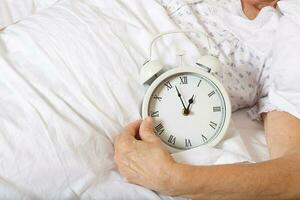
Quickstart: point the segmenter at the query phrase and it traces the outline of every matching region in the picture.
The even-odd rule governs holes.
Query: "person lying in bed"
[[[224,199],[237,200],[244,199],[265,200],[272,199],[276,200],[285,199],[300,199],[300,119],[291,113],[275,109],[271,109],[261,113],[264,123],[271,160],[262,163],[252,164],[236,164],[216,166],[193,166],[176,163],[164,147],[159,139],[153,132],[152,118],[148,118],[143,121],[137,121],[129,124],[115,141],[115,160],[122,175],[126,177],[128,181],[148,188],[163,194],[174,196],[180,196],[195,199]],[[250,19],[254,19],[262,8],[266,6],[276,6],[277,1],[267,0],[243,0],[242,3],[245,15]],[[140,140],[136,140],[138,134]]]

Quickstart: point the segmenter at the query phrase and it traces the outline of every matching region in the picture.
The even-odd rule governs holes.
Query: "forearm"
[[[266,134],[272,160],[257,164],[238,164],[218,166],[200,167],[175,164],[174,171],[174,179],[172,187],[174,190],[169,193],[196,199],[203,199],[207,200],[212,199],[228,199],[232,200],[236,199],[241,200],[245,199],[254,200],[266,200],[273,199],[277,200],[284,199],[300,199],[300,120],[287,113],[274,111],[264,115]]]
[[[300,154],[296,153],[279,159],[257,164],[237,164],[218,166],[201,167],[176,164],[174,172],[176,177],[172,183],[173,191],[171,191],[172,195],[181,196],[194,199],[203,199],[207,200],[212,199],[224,200],[226,199],[233,200],[237,199],[238,200],[247,199],[252,200],[267,200],[272,199],[276,200],[285,199],[300,199],[299,193],[300,177]]]

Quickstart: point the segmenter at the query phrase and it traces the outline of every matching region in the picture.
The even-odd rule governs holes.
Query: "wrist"
[[[172,164],[170,168],[169,175],[169,176],[168,180],[166,184],[165,190],[163,193],[163,194],[171,196],[180,196],[182,195],[180,189],[181,182],[182,180],[183,168],[182,164],[180,164],[175,162],[173,163]]]
[[[199,188],[200,184],[198,178],[196,183],[194,180],[199,167],[192,166],[178,163],[174,163],[171,170],[171,175],[169,181],[169,190],[167,191],[167,195],[174,196],[185,196],[185,197],[189,196],[193,196],[194,188],[201,189]]]

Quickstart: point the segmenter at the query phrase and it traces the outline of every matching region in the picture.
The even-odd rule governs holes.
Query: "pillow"
[[[1,0],[0,3],[0,29],[2,29],[7,26],[35,13],[37,11],[44,8],[49,7],[54,4],[57,0]]]

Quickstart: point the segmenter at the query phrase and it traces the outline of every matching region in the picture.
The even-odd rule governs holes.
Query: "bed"
[[[66,0],[59,1],[48,7],[26,17],[0,31],[0,199],[143,199],[181,199],[159,195],[145,188],[127,183],[119,174],[113,160],[113,140],[124,125],[140,117],[140,107],[146,88],[139,83],[138,77],[141,66],[147,55],[148,46],[151,39],[155,34],[166,31],[176,29],[176,26],[156,0],[134,0],[130,1],[108,0]],[[202,165],[220,164],[242,162],[260,162],[269,158],[263,128],[260,122],[250,120],[246,109],[234,113],[230,128],[224,140],[215,148],[204,147],[172,155],[179,162]],[[177,65],[175,53],[179,46],[189,52],[186,64],[192,65],[198,54],[195,46],[184,34],[163,39],[156,47],[162,61],[169,65]]]

